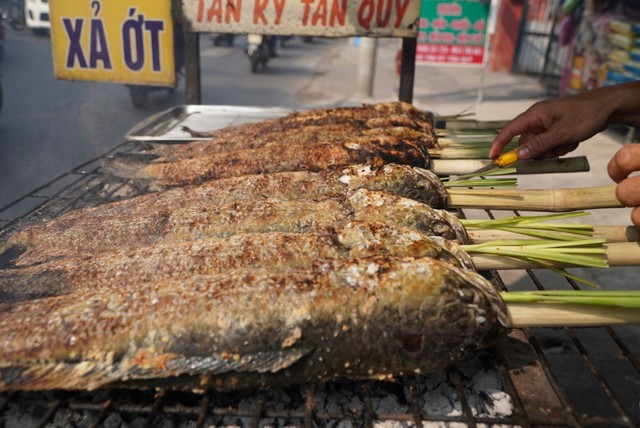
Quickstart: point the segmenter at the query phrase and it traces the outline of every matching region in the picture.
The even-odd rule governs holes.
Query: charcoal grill
[[[514,330],[490,350],[481,352],[472,359],[439,373],[384,381],[340,382],[240,393],[179,393],[168,391],[103,389],[90,392],[55,391],[51,392],[0,393],[0,426],[79,426],[86,427],[109,426],[306,426],[390,426],[476,426],[497,424],[507,426],[635,427],[640,425],[640,366],[637,355],[640,348],[639,331],[636,327],[537,329]],[[55,217],[70,210],[102,204],[135,196],[145,192],[137,183],[108,175],[100,167],[106,157],[141,151],[141,143],[125,142],[111,151],[60,176],[0,209],[0,243],[15,231],[32,222]],[[525,289],[542,289],[550,287],[542,272],[527,271]],[[497,272],[485,272],[498,288],[507,289],[502,277]],[[496,396],[509,397],[509,410],[495,410]],[[485,373],[495,373],[495,378],[479,386]],[[576,287],[572,280],[563,281],[562,287]]]

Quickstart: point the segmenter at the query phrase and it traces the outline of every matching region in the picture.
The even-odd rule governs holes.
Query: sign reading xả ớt
[[[171,11],[171,0],[50,0],[50,7],[54,68],[56,77],[61,79],[111,82],[166,86],[174,86],[176,79],[174,61],[173,26]]]
[[[484,62],[487,26],[491,3],[489,0],[463,0],[453,1],[431,0],[422,0],[416,58],[416,63],[429,64],[452,64],[481,66]]]

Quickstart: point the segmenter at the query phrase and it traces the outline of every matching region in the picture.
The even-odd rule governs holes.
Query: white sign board
[[[191,31],[217,33],[239,33],[283,35],[300,35],[333,37],[354,36],[413,37],[417,35],[420,10],[420,0],[183,0],[183,14]]]

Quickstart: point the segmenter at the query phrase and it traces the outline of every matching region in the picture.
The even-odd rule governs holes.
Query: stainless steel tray
[[[279,117],[291,113],[290,109],[275,107],[271,108],[259,107],[231,106],[187,105],[183,105],[171,108],[153,115],[137,124],[126,133],[125,138],[130,141],[164,142],[168,143],[211,139],[207,137],[194,137],[181,128],[185,126],[195,131],[206,132],[232,125],[260,121],[268,118]]]

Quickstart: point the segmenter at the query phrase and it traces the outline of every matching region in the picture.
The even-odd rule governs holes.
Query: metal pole
[[[185,81],[186,103],[189,104],[198,105],[202,103],[201,94],[200,54],[199,43],[199,33],[191,32],[185,29]]]
[[[417,43],[417,38],[402,38],[402,53],[400,77],[399,100],[404,102],[411,103],[413,102],[413,95],[415,71],[415,60]]]
[[[365,97],[371,97],[373,94],[373,88],[375,72],[375,68],[377,48],[377,38],[361,37],[358,52],[357,79],[356,86],[356,92],[358,96]]]

